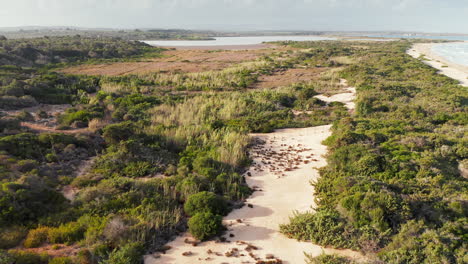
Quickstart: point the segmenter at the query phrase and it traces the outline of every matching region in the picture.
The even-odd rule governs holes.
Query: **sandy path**
[[[417,43],[413,47],[406,52],[414,58],[418,58],[423,54],[428,60],[423,60],[423,62],[439,70],[441,74],[443,74],[449,77],[460,81],[460,84],[464,86],[468,86],[468,66],[460,65],[449,61],[443,57],[438,55],[432,51],[432,46],[435,44],[429,43]]]
[[[341,78],[340,83],[344,88],[345,92],[346,93],[341,93],[333,95],[329,97],[324,95],[320,95],[314,96],[317,98],[328,103],[333,102],[340,102],[344,103],[346,108],[348,108],[351,112],[355,110],[355,105],[354,101],[356,97],[356,91],[355,87],[349,87],[346,80]]]
[[[253,148],[250,154],[255,162],[246,174],[246,180],[249,186],[257,191],[246,200],[247,206],[232,212],[222,220],[229,230],[225,235],[228,241],[224,242],[216,241],[209,241],[194,246],[184,241],[193,240],[188,233],[178,237],[167,245],[172,248],[165,253],[156,257],[149,255],[145,257],[145,264],[162,263],[186,264],[199,263],[256,263],[260,260],[267,261],[282,260],[282,263],[304,263],[304,252],[317,256],[323,253],[336,253],[358,259],[363,258],[359,253],[349,250],[341,250],[327,249],[309,242],[300,242],[286,237],[279,232],[279,224],[289,223],[289,217],[293,215],[293,211],[308,211],[315,206],[313,200],[313,187],[309,182],[315,180],[320,176],[315,168],[326,166],[326,161],[323,156],[327,151],[326,147],[320,143],[331,135],[330,125],[297,129],[283,129],[267,134],[251,134],[255,139],[262,143]],[[354,93],[349,92],[337,95],[331,98],[342,100],[344,104],[354,99]],[[349,109],[353,110],[353,105],[348,104]]]

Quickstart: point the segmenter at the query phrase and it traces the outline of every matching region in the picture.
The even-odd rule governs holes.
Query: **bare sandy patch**
[[[448,60],[443,57],[438,55],[434,52],[432,50],[433,43],[417,43],[410,49],[407,52],[409,55],[415,58],[419,58],[423,55],[425,58],[423,62],[439,70],[439,73],[447,76],[456,80],[460,81],[460,84],[464,86],[468,86],[468,66],[460,65],[452,62]]]
[[[356,97],[356,91],[355,87],[349,87],[346,80],[342,79],[341,78],[340,83],[343,87],[344,92],[330,96],[320,95],[314,96],[317,98],[328,103],[333,102],[340,102],[345,104],[345,108],[346,106],[350,112],[353,112],[355,108],[355,104],[354,101]]]

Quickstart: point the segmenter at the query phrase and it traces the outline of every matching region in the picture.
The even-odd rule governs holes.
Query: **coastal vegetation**
[[[421,61],[407,56],[405,52],[412,44],[406,41],[383,44],[368,44],[364,47],[350,48],[347,44],[335,45],[339,49],[351,50],[359,62],[343,69],[339,74],[357,88],[358,96],[355,115],[335,122],[333,126],[333,134],[325,143],[329,148],[328,165],[320,170],[321,177],[315,184],[317,207],[316,212],[299,214],[292,218],[290,223],[281,227],[282,232],[291,237],[327,246],[360,250],[387,263],[465,263],[467,252],[465,237],[467,213],[465,209],[467,182],[463,167],[466,162],[467,154],[466,128],[467,124],[467,90],[455,81],[439,74]],[[317,45],[313,43],[290,43],[293,47],[312,48]]]
[[[165,51],[142,43],[114,38],[94,38],[74,36],[42,38],[26,40],[0,40],[0,246],[0,260],[6,263],[141,263],[144,254],[168,250],[164,245],[176,235],[187,230],[202,241],[223,234],[222,216],[239,207],[252,192],[245,182],[244,171],[251,163],[248,149],[254,145],[248,134],[254,132],[270,132],[278,128],[308,127],[333,123],[333,135],[325,142],[329,148],[328,165],[320,170],[321,178],[315,184],[318,209],[314,212],[298,214],[280,229],[288,236],[326,246],[355,249],[370,254],[371,258],[390,263],[463,263],[466,253],[464,237],[466,223],[466,176],[459,171],[466,171],[466,90],[404,52],[412,43],[405,41],[382,43],[328,41],[324,42],[280,43],[281,49],[272,49],[261,57],[221,69],[198,72],[163,72],[116,76],[91,76],[60,73],[59,68],[82,63],[128,61],[163,57]],[[255,89],[260,77],[297,69],[323,69],[322,74],[306,82],[292,83],[271,89]],[[327,103],[314,97],[319,93],[334,94],[341,89],[340,78],[344,78],[358,90],[356,114],[350,115],[342,103]],[[336,256],[310,258],[311,263],[352,263],[346,259]],[[47,112],[45,108],[63,106],[63,112]]]

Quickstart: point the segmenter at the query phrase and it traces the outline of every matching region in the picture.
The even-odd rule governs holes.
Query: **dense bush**
[[[47,227],[39,227],[37,228],[29,231],[29,232],[23,244],[27,248],[35,248],[40,246],[48,240],[49,228]]]
[[[184,205],[184,210],[187,215],[193,216],[198,213],[205,212],[210,212],[217,215],[224,215],[227,211],[227,205],[225,199],[211,192],[204,191],[190,196],[188,198]]]
[[[76,222],[68,222],[70,223],[60,225],[59,227],[54,228],[50,228],[47,235],[48,237],[48,241],[51,243],[72,243],[80,240],[84,238],[84,232],[86,231],[85,227],[81,224]]]
[[[205,240],[218,234],[223,228],[222,221],[222,217],[214,214],[210,212],[199,212],[189,219],[188,223],[189,231],[194,237],[200,240]]]
[[[129,243],[131,244],[126,244],[126,245],[119,249],[115,249],[109,256],[108,260],[107,260],[102,263],[115,264],[138,264],[142,263],[142,256],[144,252],[143,247],[143,245],[139,243]]]

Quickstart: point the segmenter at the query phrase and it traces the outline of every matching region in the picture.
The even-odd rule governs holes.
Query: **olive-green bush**
[[[204,191],[190,196],[188,198],[184,205],[184,212],[190,216],[193,216],[198,213],[206,212],[210,212],[217,215],[224,215],[227,211],[227,205],[225,199],[211,192]]]
[[[222,221],[222,217],[214,214],[210,212],[199,212],[189,219],[188,223],[189,231],[194,237],[202,241],[212,237],[218,234],[223,228]]]

